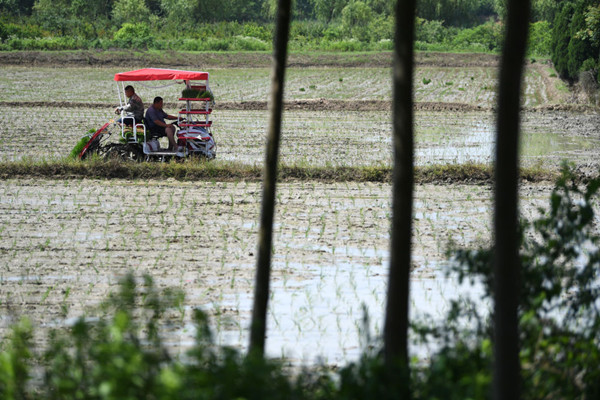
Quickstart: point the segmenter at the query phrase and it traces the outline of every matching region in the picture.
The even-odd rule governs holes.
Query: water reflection
[[[496,131],[492,118],[463,125],[454,123],[432,127],[416,128],[416,141],[415,160],[417,165],[444,164],[463,164],[467,163],[488,164],[493,162],[495,147]],[[520,149],[522,159],[524,163],[529,162],[533,163],[539,160],[574,160],[579,158],[584,154],[593,153],[600,145],[600,139],[592,136],[573,136],[564,134],[557,131],[550,131],[543,129],[535,129],[535,126],[522,126]]]

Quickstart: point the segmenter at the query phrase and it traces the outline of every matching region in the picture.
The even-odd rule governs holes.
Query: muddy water
[[[292,111],[285,113],[281,146],[281,161],[288,164],[346,166],[391,165],[391,115],[387,112],[367,112],[335,111],[322,112]],[[486,112],[435,112],[421,111],[415,113],[415,164],[420,165],[478,163],[487,164],[493,161],[495,144],[495,116]],[[581,164],[592,164],[598,166],[596,154],[600,148],[600,115],[562,112],[524,112],[522,119],[521,162],[526,166],[539,165],[551,168],[558,167],[564,159]],[[219,150],[219,160],[256,164],[263,163],[265,116],[259,116],[256,112],[240,111],[236,112],[224,111],[219,115],[222,133]],[[241,126],[239,121],[246,121]]]
[[[204,182],[190,183],[69,180],[65,181],[5,180],[0,189],[0,315],[0,334],[4,335],[11,322],[24,315],[32,318],[38,327],[35,342],[41,346],[48,328],[64,326],[80,315],[95,315],[95,307],[108,293],[117,289],[117,281],[131,270],[138,276],[150,273],[159,287],[178,287],[186,292],[186,311],[180,328],[169,327],[168,342],[174,352],[183,351],[191,344],[194,332],[190,324],[190,309],[199,307],[211,313],[218,341],[243,348],[245,344],[251,301],[260,195],[259,183]],[[298,182],[279,185],[273,261],[273,291],[269,316],[267,350],[271,356],[285,355],[295,362],[314,362],[318,355],[330,363],[343,363],[356,357],[360,351],[359,331],[363,303],[371,316],[371,330],[376,334],[381,332],[388,258],[390,185],[376,184]],[[487,245],[490,235],[490,191],[488,187],[457,185],[448,186],[420,185],[416,192],[411,312],[415,315],[426,312],[440,317],[452,296],[463,290],[452,280],[446,280],[441,274],[445,261],[446,244],[450,239],[458,245]],[[537,185],[522,187],[522,208],[529,215],[546,202],[550,187]]]
[[[522,164],[527,166],[536,165],[551,167],[558,165],[564,160],[580,163],[595,162],[595,154],[600,147],[600,118],[596,115],[577,115],[570,113],[523,113],[520,150]],[[477,118],[475,114],[455,115],[443,121],[434,120],[433,124],[425,118],[418,122],[416,159],[418,164],[448,164],[481,163],[488,164],[493,162],[496,136],[494,117]],[[428,117],[435,118],[430,113]]]

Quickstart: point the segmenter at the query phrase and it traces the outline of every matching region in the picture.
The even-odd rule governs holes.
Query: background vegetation
[[[226,0],[214,3],[204,0],[90,0],[0,0],[0,50],[54,50],[123,48],[198,51],[270,51],[271,46],[275,0]],[[393,33],[392,0],[296,0],[290,35],[290,47],[292,51],[311,50],[340,51],[391,50]],[[594,0],[535,0],[533,4],[529,51],[532,56],[551,56],[562,78],[577,79],[581,71],[590,71],[597,78],[600,41],[600,6]],[[421,0],[417,2],[416,50],[493,52],[500,49],[506,8],[504,0]]]
[[[554,20],[554,27],[552,39],[552,59],[561,77],[572,80],[578,78],[581,73],[591,71],[593,75],[598,74],[598,69],[600,53],[600,5],[597,1],[585,0],[562,2],[556,13]]]

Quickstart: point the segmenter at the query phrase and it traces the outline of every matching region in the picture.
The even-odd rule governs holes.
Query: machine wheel
[[[113,160],[132,161],[139,162],[144,161],[145,158],[142,150],[139,145],[130,143],[126,144],[114,143],[107,146],[104,154],[104,158],[108,160]]]

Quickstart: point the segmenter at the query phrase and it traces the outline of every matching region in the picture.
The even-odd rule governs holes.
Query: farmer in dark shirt
[[[154,97],[153,105],[148,108],[146,112],[146,122],[151,133],[162,137],[166,135],[169,141],[168,151],[173,151],[176,147],[176,142],[174,138],[175,130],[175,126],[172,124],[167,124],[164,119],[177,119],[177,117],[170,115],[163,111],[163,101],[162,97]]]
[[[135,120],[134,122],[131,118],[121,118],[116,122],[123,123],[127,125],[132,125],[132,122],[136,123],[141,123],[144,113],[144,106],[142,100],[135,92],[134,88],[130,85],[125,87],[125,94],[128,99],[127,105],[115,108],[115,113],[119,114],[121,111],[125,111],[128,117],[134,116]]]

